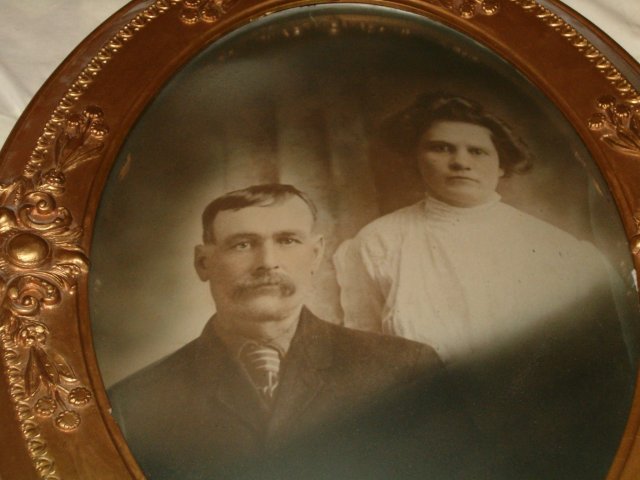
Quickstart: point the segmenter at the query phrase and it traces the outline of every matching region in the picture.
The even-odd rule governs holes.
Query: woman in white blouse
[[[495,189],[502,178],[527,171],[531,166],[527,150],[504,123],[470,100],[445,94],[427,94],[418,98],[414,105],[394,117],[395,130],[404,129],[404,138],[396,138],[396,147],[416,160],[427,192],[424,200],[375,220],[360,231],[356,237],[343,243],[334,258],[346,326],[397,335],[429,344],[435,348],[445,362],[452,362],[499,347],[520,336],[534,334],[538,327],[548,327],[569,311],[588,309],[595,291],[608,291],[608,276],[602,256],[594,246],[502,202]]]
[[[526,150],[503,123],[474,102],[447,94],[422,95],[412,106],[390,119],[383,129],[396,148],[417,162],[426,192],[424,200],[377,219],[339,247],[334,257],[346,326],[405,337],[432,345],[449,367],[477,425],[484,432],[488,455],[496,457],[496,478],[603,479],[624,429],[633,390],[633,376],[611,290],[607,264],[596,247],[502,202],[495,189],[502,178],[529,170],[530,162]]]

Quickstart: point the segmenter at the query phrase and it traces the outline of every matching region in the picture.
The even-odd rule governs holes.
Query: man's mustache
[[[239,297],[251,292],[256,289],[267,286],[278,286],[282,295],[285,296],[289,296],[296,292],[296,287],[292,280],[287,275],[280,272],[265,271],[263,272],[256,272],[249,278],[238,283],[234,291],[234,296]]]

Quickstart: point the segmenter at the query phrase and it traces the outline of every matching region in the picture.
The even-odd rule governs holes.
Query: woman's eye
[[[427,150],[430,152],[437,153],[449,153],[453,151],[453,147],[451,145],[444,143],[432,143],[427,146]]]
[[[469,151],[469,153],[475,156],[477,156],[486,155],[487,153],[484,149],[478,148],[470,148]]]

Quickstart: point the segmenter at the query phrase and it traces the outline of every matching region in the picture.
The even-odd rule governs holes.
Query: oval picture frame
[[[413,41],[436,45],[432,57],[453,71],[473,64],[509,77],[541,103],[502,109],[512,119],[523,112],[522,124],[529,128],[545,113],[566,125],[548,146],[533,145],[540,152],[566,147],[572,161],[558,167],[584,171],[603,180],[594,188],[606,190],[618,215],[597,217],[621,223],[618,233],[604,240],[625,253],[629,276],[640,255],[640,66],[598,29],[556,0],[382,0],[322,2],[301,0],[149,0],[131,2],[93,32],[53,74],[24,112],[1,152],[0,216],[2,293],[0,403],[1,477],[29,479],[146,478],[114,418],[106,387],[172,349],[120,360],[130,364],[124,373],[112,373],[110,364],[120,352],[109,352],[113,343],[101,319],[112,315],[101,291],[118,274],[107,269],[128,245],[138,245],[135,235],[114,241],[118,247],[109,251],[105,239],[121,221],[132,232],[144,216],[153,218],[165,205],[127,211],[128,191],[118,189],[124,178],[138,178],[132,189],[148,200],[173,190],[166,178],[194,185],[181,162],[136,165],[145,148],[157,154],[169,145],[152,148],[153,134],[168,135],[182,115],[219,94],[218,113],[192,120],[201,137],[208,121],[239,151],[224,154],[238,162],[221,174],[211,162],[221,193],[262,178],[299,179],[319,197],[322,210],[340,190],[366,191],[354,180],[364,163],[350,163],[338,154],[331,191],[317,178],[326,174],[294,159],[320,147],[321,140],[288,129],[290,163],[273,166],[255,145],[281,134],[270,132],[273,106],[286,97],[287,88],[295,88],[307,107],[334,115],[324,139],[344,136],[371,141],[363,162],[379,154],[386,159],[371,167],[375,192],[361,193],[336,209],[344,213],[347,204],[361,215],[341,218],[327,243],[331,251],[379,214],[391,212],[413,201],[410,171],[403,173],[391,154],[371,140],[377,130],[370,126],[411,103],[421,78],[429,78],[438,89],[470,87],[474,75],[463,73],[450,82],[435,65],[428,70],[409,54],[388,68],[389,60]],[[625,421],[605,469],[607,479],[635,479],[640,473],[640,396],[632,391],[622,414]],[[354,120],[350,79],[332,82],[331,62],[320,55],[315,43],[338,56],[340,69],[358,79],[375,77],[363,90],[368,94],[378,87],[394,100],[371,99],[367,116]],[[263,72],[267,101],[262,90],[245,97],[233,90],[215,90],[235,78],[249,89],[258,89],[249,72]],[[275,125],[305,123],[306,132],[321,128],[286,100],[287,119]],[[379,63],[351,71],[362,52],[369,52],[382,50]],[[269,76],[285,59],[294,59],[301,72]],[[478,97],[493,101],[489,79],[477,80]],[[205,75],[219,75],[207,96],[198,96]],[[549,177],[538,177],[531,190],[556,175],[557,189],[568,182],[550,168]],[[534,204],[552,223],[555,202]],[[143,324],[131,328],[131,336],[162,328]],[[355,155],[352,142],[340,140],[326,148],[349,148],[348,155]],[[562,201],[589,201],[591,193],[569,194]],[[330,290],[332,269],[325,265],[322,287]],[[315,85],[309,73],[315,63],[324,75]],[[258,163],[244,163],[236,158],[258,152]],[[637,347],[634,323],[627,328],[632,350]],[[177,342],[186,343],[202,325],[198,323]],[[324,229],[337,222],[335,215],[319,219]],[[622,295],[637,309],[637,291]],[[506,198],[517,198],[517,187],[500,193]],[[367,210],[367,201],[378,198],[378,211]],[[247,114],[234,116],[233,105],[242,105]],[[508,99],[523,99],[507,89],[500,92]],[[631,351],[631,373],[637,375],[636,357]],[[319,309],[332,302],[319,293]],[[138,313],[134,296],[126,310]],[[521,38],[539,38],[545,41],[522,43]],[[148,172],[165,169],[162,179]],[[398,86],[388,86],[396,71]],[[132,350],[145,350],[142,339]],[[130,288],[125,281],[118,298]],[[376,182],[397,175],[396,181]],[[200,172],[205,162],[191,168]],[[199,149],[214,149],[205,142]]]

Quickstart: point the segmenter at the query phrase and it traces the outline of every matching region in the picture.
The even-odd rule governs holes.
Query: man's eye
[[[296,238],[290,237],[285,237],[278,240],[278,242],[282,245],[291,245],[295,244],[300,243]]]
[[[248,241],[242,241],[244,242],[240,242],[233,244],[231,248],[234,250],[242,251],[243,250],[247,250],[251,247],[251,243]]]

